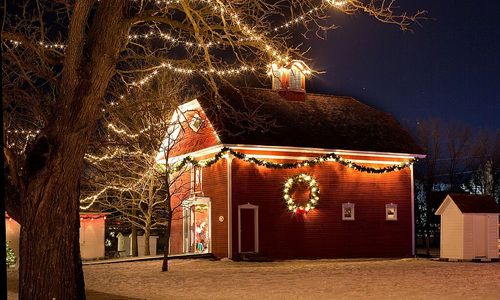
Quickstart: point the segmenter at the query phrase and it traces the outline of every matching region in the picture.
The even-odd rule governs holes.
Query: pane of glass
[[[202,204],[194,205],[195,209],[195,253],[208,253],[209,245],[209,239],[210,235],[209,230],[209,216],[208,205]]]

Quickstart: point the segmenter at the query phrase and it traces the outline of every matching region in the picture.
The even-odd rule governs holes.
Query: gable
[[[462,213],[458,207],[448,195],[443,202],[436,211],[435,214],[436,215],[440,215],[449,214],[453,215],[462,214]]]
[[[162,145],[169,145],[168,157],[170,158],[208,148],[220,144],[220,140],[210,121],[208,119],[205,113],[196,99],[191,101],[180,106],[173,114],[167,134]],[[157,157],[157,162],[164,162],[164,155],[161,150]]]

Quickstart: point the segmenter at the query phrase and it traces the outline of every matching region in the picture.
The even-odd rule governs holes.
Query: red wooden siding
[[[397,172],[382,174],[369,174],[355,171],[332,161],[319,166],[287,170],[271,170],[234,159],[232,172],[233,222],[233,253],[237,253],[238,247],[237,209],[238,205],[250,203],[259,206],[259,249],[262,254],[278,258],[317,257],[379,257],[410,256],[412,252],[411,183],[410,168]],[[320,190],[320,199],[315,210],[303,216],[297,216],[288,212],[283,199],[283,183],[290,177],[300,173],[308,173],[317,180]],[[342,203],[355,203],[355,221],[343,221],[341,213]],[[398,221],[385,221],[385,205],[392,202],[398,205]]]
[[[182,206],[180,205],[184,199],[188,198],[190,194],[190,189],[191,173],[188,171],[183,172],[180,176],[176,181],[171,188],[172,198],[172,208],[174,209],[172,219],[172,224],[170,242],[170,254],[179,254],[183,253],[183,217]]]
[[[248,204],[259,205],[259,252],[273,258],[362,257],[397,257],[412,256],[411,180],[410,167],[398,172],[382,174],[369,174],[356,171],[334,162],[327,162],[318,166],[287,170],[266,169],[235,158],[232,162],[232,253],[234,257],[238,252],[238,205]],[[228,239],[227,192],[227,160],[221,159],[218,163],[202,170],[203,184],[203,196],[211,197],[212,237],[212,253],[219,257],[227,257]],[[283,184],[290,177],[300,173],[307,173],[314,177],[320,189],[320,199],[316,209],[303,216],[296,216],[288,211],[283,199]],[[172,225],[172,253],[182,253],[182,213],[180,209]],[[355,221],[342,221],[342,203],[355,203]],[[385,205],[391,203],[398,204],[397,221],[385,221]],[[396,158],[343,155],[347,158],[363,160],[400,161],[405,159]],[[307,201],[308,191],[300,188],[292,195],[299,201]],[[276,152],[271,155],[300,156],[317,156],[317,154],[282,152]],[[383,164],[359,164],[380,167]],[[190,173],[186,172],[186,180],[190,180]],[[272,154],[268,152],[258,152],[258,154]],[[220,216],[224,218],[223,222],[218,221]],[[182,196],[187,197],[189,193]]]
[[[211,226],[212,234],[212,253],[219,257],[227,257],[228,241],[227,242],[228,222],[228,218],[227,214],[228,210],[227,205],[227,163],[224,158],[217,163],[210,167],[203,169],[203,190],[204,196],[211,198],[211,214],[212,222]],[[224,218],[223,222],[218,221],[220,216]]]
[[[210,123],[206,117],[202,109],[200,108],[197,110],[189,111],[185,113],[186,121],[181,123],[182,128],[176,143],[170,151],[169,156],[172,157],[196,151],[210,147],[216,145],[220,143]],[[197,112],[203,120],[203,124],[197,132],[193,131],[189,125],[189,121]]]

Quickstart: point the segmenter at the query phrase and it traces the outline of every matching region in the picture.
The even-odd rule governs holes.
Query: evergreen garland
[[[293,169],[308,166],[313,166],[321,164],[327,161],[333,161],[358,171],[368,173],[386,173],[401,170],[411,165],[417,161],[416,157],[411,160],[390,166],[378,168],[363,166],[336,154],[334,152],[322,155],[311,159],[298,162],[294,162],[278,163],[247,156],[246,154],[239,152],[227,147],[224,147],[216,154],[212,158],[201,160],[197,160],[191,156],[187,156],[180,161],[173,165],[170,171],[172,173],[176,172],[188,164],[199,167],[209,167],[226,155],[231,155],[236,158],[251,163],[268,168],[279,169]]]

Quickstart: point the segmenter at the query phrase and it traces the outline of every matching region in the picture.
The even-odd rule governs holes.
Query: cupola
[[[293,60],[284,64],[280,65],[273,63],[268,73],[272,78],[272,89],[277,91],[289,100],[305,100],[305,80],[307,75],[311,74],[311,70],[303,61],[297,60]],[[299,95],[303,93],[303,97]]]

